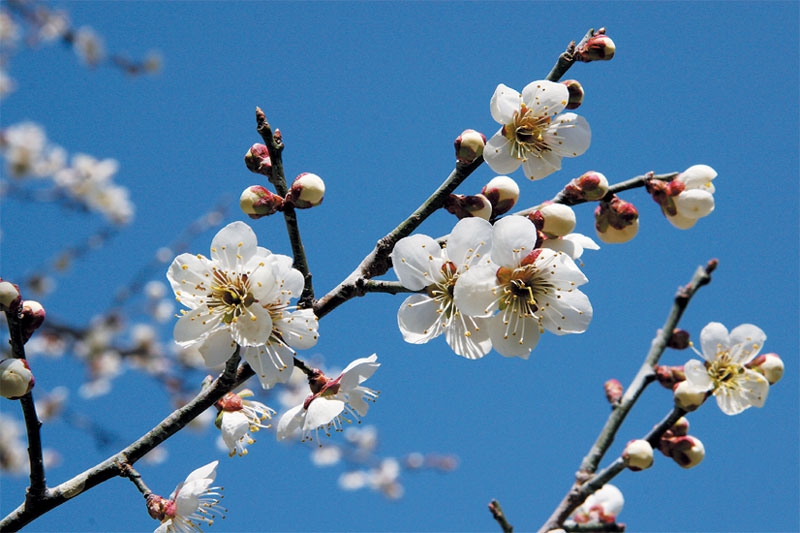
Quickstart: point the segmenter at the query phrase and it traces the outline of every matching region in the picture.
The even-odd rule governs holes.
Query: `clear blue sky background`
[[[323,206],[300,214],[300,222],[317,292],[321,295],[344,278],[381,237],[418,205],[453,169],[452,140],[466,127],[494,134],[488,102],[498,82],[517,88],[545,76],[564,47],[591,27],[606,26],[618,49],[613,62],[576,65],[567,76],[581,80],[587,95],[580,112],[593,128],[592,146],[584,156],[564,162],[563,171],[533,184],[517,173],[524,207],[552,197],[569,179],[594,168],[616,182],[649,171],[670,172],[703,162],[718,170],[716,211],[687,232],[672,228],[643,189],[623,194],[640,208],[642,230],[632,243],[587,253],[583,258],[595,317],[584,336],[544,336],[529,361],[506,359],[494,353],[476,362],[453,356],[442,339],[423,346],[405,345],[395,324],[400,297],[376,295],[350,302],[321,322],[321,340],[312,351],[336,367],[377,351],[382,366],[371,381],[382,393],[365,420],[380,427],[381,453],[397,456],[413,451],[457,454],[461,465],[453,472],[405,474],[406,497],[395,502],[369,491],[346,493],[335,486],[340,470],[311,467],[306,446],[280,446],[263,433],[246,458],[229,458],[215,448],[213,431],[170,439],[168,463],[140,469],[150,487],[166,496],[189,471],[216,458],[229,514],[209,530],[497,531],[485,505],[497,497],[519,532],[538,528],[561,499],[609,412],[601,385],[612,376],[629,383],[668,312],[675,289],[712,256],[721,261],[712,284],[697,294],[681,325],[696,337],[709,321],[758,324],[767,334],[766,350],[781,353],[786,365],[785,379],[771,389],[766,406],[729,418],[711,402],[690,417],[692,434],[702,439],[708,456],[700,466],[687,472],[659,454],[650,471],[623,474],[614,481],[627,498],[620,519],[633,531],[798,531],[798,4],[794,2],[609,3],[456,3],[66,2],[75,25],[93,25],[111,50],[141,57],[152,47],[162,50],[166,66],[158,77],[131,78],[113,69],[86,70],[60,45],[16,54],[10,69],[20,88],[1,104],[3,126],[29,119],[45,124],[49,138],[71,151],[119,159],[118,181],[129,188],[137,207],[136,221],[121,235],[59,278],[59,290],[44,301],[50,315],[80,325],[110,304],[113,294],[164,244],[224,195],[234,196],[259,180],[242,165],[243,153],[256,141],[254,110],[258,105],[284,134],[287,175],[310,171],[323,176],[329,189]],[[65,383],[73,392],[71,406],[131,442],[169,413],[169,404],[152,380],[128,370],[108,396],[85,402],[75,394],[85,372],[74,360],[35,360],[36,384],[46,390]],[[3,199],[2,276],[13,278],[48,260],[54,249],[90,235],[99,218]],[[155,528],[132,484],[118,478],[84,494],[30,525],[30,531],[136,531]],[[111,455],[80,430],[58,423],[44,427],[43,440],[63,453],[64,465],[47,472],[50,484],[58,483]],[[671,394],[652,386],[624,425],[611,453],[644,434],[671,408]],[[279,216],[253,223],[261,244],[278,253],[290,253]],[[0,477],[2,515],[22,502],[26,478]],[[447,233],[455,220],[438,213],[420,229],[433,236]],[[495,174],[483,166],[458,191],[475,194]],[[578,208],[578,230],[593,235],[591,207]],[[690,352],[667,352],[662,363],[684,364]],[[193,242],[191,251],[207,254],[212,232]],[[2,412],[18,414],[17,406],[4,401]],[[235,209],[230,220],[247,220]]]

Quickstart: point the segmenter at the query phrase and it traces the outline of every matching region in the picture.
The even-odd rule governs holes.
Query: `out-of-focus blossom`
[[[10,399],[16,399],[20,398],[29,392],[33,387],[35,383],[34,377],[26,360],[17,358],[9,358],[0,362],[0,396]]]
[[[73,46],[76,53],[81,60],[90,67],[94,67],[104,60],[106,55],[105,46],[101,37],[91,27],[85,26],[75,31]]]
[[[572,517],[572,521],[577,524],[588,525],[613,524],[624,506],[624,498],[620,490],[613,485],[606,484],[594,493],[588,496],[584,502],[576,510]]]

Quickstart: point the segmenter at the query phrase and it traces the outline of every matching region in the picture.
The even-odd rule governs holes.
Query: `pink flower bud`
[[[452,194],[445,200],[444,208],[449,212],[455,215],[460,219],[470,217],[479,217],[485,220],[489,220],[492,214],[492,204],[483,194],[469,196]]]
[[[22,302],[22,310],[21,323],[24,343],[28,341],[32,335],[34,331],[40,327],[44,320],[46,315],[44,308],[39,302],[32,300],[27,300]]]
[[[692,412],[701,406],[707,398],[707,391],[699,391],[695,389],[686,381],[681,381],[674,387],[674,401],[676,406],[688,412]]]
[[[687,469],[698,465],[703,460],[705,453],[704,447],[701,441],[695,437],[687,435],[673,439],[670,452],[670,457],[680,466]]]
[[[16,309],[19,305],[21,298],[18,286],[8,281],[0,281],[0,311]]]
[[[594,171],[589,171],[579,177],[572,180],[564,189],[563,194],[567,199],[575,201],[594,201],[602,199],[608,192],[609,183],[607,179],[602,173]]]
[[[760,373],[765,376],[770,385],[777,383],[782,378],[784,371],[784,365],[780,357],[774,353],[769,353],[765,354],[761,354],[745,366]]]
[[[673,390],[677,384],[686,379],[683,366],[660,366],[655,367],[655,373],[659,384],[668,389]]]
[[[272,165],[268,149],[264,144],[255,143],[250,147],[244,158],[247,168],[252,172],[267,176],[271,176]]]
[[[507,176],[497,176],[484,186],[481,192],[489,201],[492,206],[492,219],[509,211],[518,201],[520,192],[519,187],[513,179]]]
[[[595,228],[598,236],[603,242],[610,243],[622,243],[630,241],[638,232],[639,225],[638,216],[638,211],[633,204],[614,196],[610,201],[601,201],[595,211]]]
[[[668,342],[667,346],[673,349],[682,350],[687,348],[691,345],[690,336],[689,332],[678,328],[675,328]]]
[[[456,158],[459,163],[464,164],[472,164],[477,158],[482,156],[486,141],[486,137],[481,133],[475,130],[467,129],[458,136],[454,143]]]
[[[318,205],[323,201],[325,190],[325,184],[321,177],[315,174],[305,172],[296,177],[287,195],[285,201],[297,208],[304,209],[313,207]]]
[[[33,375],[25,359],[11,358],[0,361],[0,395],[9,399],[19,399],[30,391],[34,387],[35,381]]]
[[[606,397],[610,404],[615,405],[620,401],[623,395],[623,387],[621,383],[616,379],[611,379],[605,382],[604,387]]]
[[[686,417],[682,417],[677,420],[669,430],[672,436],[687,436],[688,432],[690,426],[689,421]]]
[[[582,103],[584,96],[584,91],[581,84],[576,80],[568,80],[560,82],[566,86],[569,92],[568,102],[565,108],[570,110],[577,109]]]
[[[273,214],[283,209],[284,201],[280,196],[274,194],[264,187],[257,185],[249,187],[243,191],[240,197],[240,207],[244,213],[248,215],[251,219],[256,219]]]
[[[576,223],[576,217],[572,208],[563,204],[550,202],[542,205],[533,214],[535,218],[540,220],[541,228],[537,223],[537,228],[541,230],[547,238],[552,238],[562,237],[570,233],[574,230]],[[531,218],[532,222],[535,219]]]
[[[615,45],[612,39],[605,34],[605,28],[601,28],[589,39],[575,50],[574,56],[578,61],[589,62],[599,60],[608,60],[612,59],[615,53]]]
[[[626,466],[633,471],[640,471],[648,468],[652,465],[654,460],[653,453],[653,449],[649,442],[641,439],[629,441],[622,454],[622,458]]]

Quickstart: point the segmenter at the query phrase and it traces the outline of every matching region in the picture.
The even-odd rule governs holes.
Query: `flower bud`
[[[574,55],[575,59],[582,62],[589,62],[599,60],[608,60],[612,59],[615,53],[615,45],[612,39],[605,34],[605,28],[601,28],[591,37],[584,43],[575,50]]]
[[[687,348],[691,345],[690,336],[689,332],[678,328],[675,328],[667,344],[668,347],[673,349],[682,350]]]
[[[621,399],[623,395],[623,387],[621,383],[616,379],[611,379],[605,382],[604,387],[606,397],[610,404],[614,405],[618,404]]]
[[[321,177],[315,174],[304,172],[296,177],[287,195],[285,201],[301,209],[310,208],[318,205],[323,201],[325,190],[325,184]]]
[[[690,383],[686,381],[682,381],[674,387],[674,401],[676,406],[688,412],[692,412],[701,406],[704,402],[707,396],[707,391],[698,391],[691,387]]]
[[[695,437],[687,435],[688,436],[677,437],[672,440],[670,453],[670,457],[680,466],[687,469],[698,465],[703,460],[705,453],[704,447],[701,441]]]
[[[553,238],[562,237],[570,233],[574,230],[576,223],[576,216],[572,208],[566,205],[558,203],[549,202],[542,205],[529,217],[543,234],[549,238]]]
[[[248,215],[251,219],[256,219],[273,214],[283,209],[284,201],[281,197],[271,192],[263,186],[255,185],[249,187],[243,191],[240,197],[240,207],[244,213]]]
[[[44,308],[39,302],[32,300],[27,300],[22,302],[22,307],[21,324],[24,343],[28,341],[32,335],[34,331],[40,327],[44,320],[46,315]]]
[[[8,281],[0,281],[0,311],[4,311],[14,309],[19,305],[21,297],[18,286]]]
[[[482,156],[486,141],[486,137],[481,133],[475,130],[467,129],[458,136],[454,143],[456,158],[459,163],[464,164],[472,164],[477,158]]]
[[[569,92],[568,102],[565,109],[573,110],[578,108],[582,103],[584,96],[584,91],[581,84],[576,80],[569,80],[561,82],[561,83],[566,86]]]
[[[492,219],[509,211],[515,205],[518,200],[520,192],[519,187],[514,179],[507,176],[497,176],[483,187],[481,194],[487,198],[492,206]]]
[[[672,436],[685,436],[688,434],[689,426],[690,426],[689,421],[686,417],[681,417],[676,421],[668,431],[670,432]]]
[[[158,495],[151,493],[146,496],[146,506],[149,514],[154,520],[163,521],[167,516],[167,508],[169,501]]]
[[[601,201],[595,211],[595,228],[598,236],[603,242],[610,243],[622,243],[630,241],[638,232],[639,225],[638,216],[638,211],[634,205],[615,196],[609,201]]]
[[[780,357],[774,353],[769,353],[765,354],[761,354],[745,366],[764,375],[771,386],[776,383],[782,378],[784,371],[784,365]]]
[[[589,171],[579,177],[572,180],[564,189],[563,193],[566,198],[573,201],[594,201],[602,199],[608,192],[609,183],[606,177],[601,173],[594,171]]]
[[[648,468],[652,465],[654,460],[653,453],[653,448],[647,440],[637,439],[629,442],[626,446],[622,454],[622,458],[626,467],[633,471],[640,471]]]
[[[455,215],[460,219],[470,217],[479,217],[485,220],[489,220],[492,214],[492,204],[484,195],[480,194],[470,196],[451,194],[445,201],[444,207],[449,212]]]
[[[656,377],[658,381],[662,386],[671,390],[674,390],[675,386],[686,379],[683,366],[662,366],[660,365],[655,368]]]
[[[16,399],[20,398],[26,394],[33,388],[35,381],[32,373],[25,359],[10,358],[0,362],[0,395],[9,399]]]
[[[264,144],[255,143],[250,147],[244,158],[247,168],[252,172],[267,176],[271,176],[272,165],[268,149]]]

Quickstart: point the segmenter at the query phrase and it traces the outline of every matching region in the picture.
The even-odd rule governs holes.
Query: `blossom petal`
[[[331,399],[320,397],[311,402],[308,407],[303,425],[303,432],[306,434],[319,427],[327,425],[343,412],[345,407],[345,402],[338,399]]]
[[[202,356],[207,367],[212,368],[216,368],[224,364],[231,357],[235,350],[236,344],[233,340],[227,328],[218,328],[204,338],[198,349]]]
[[[174,259],[167,272],[167,277],[178,301],[190,308],[199,307],[205,300],[205,296],[208,291],[206,286],[211,268],[209,260],[203,256],[184,253]]]
[[[215,236],[212,241],[211,248],[211,257],[215,261],[225,270],[235,270],[237,266],[248,260],[256,254],[257,248],[257,238],[250,226],[240,221],[236,221],[221,229]]]
[[[217,314],[212,314],[207,307],[203,306],[185,312],[176,323],[174,329],[174,337],[177,343],[183,346],[194,344],[202,337],[218,326],[221,321],[221,315]]]
[[[486,318],[482,318],[466,316],[459,314],[454,320],[453,324],[445,330],[446,340],[448,344],[456,354],[469,359],[477,359],[482,357],[492,350],[492,345],[489,335],[488,323]]]
[[[751,324],[742,324],[731,331],[729,337],[731,362],[742,364],[746,364],[756,357],[766,341],[766,334],[758,327]]]
[[[518,216],[506,216],[495,223],[492,237],[493,245],[491,254],[493,262],[499,265],[516,268],[522,259],[534,249],[537,239],[537,230],[531,221],[524,217]]]
[[[398,240],[391,254],[394,269],[397,276],[403,286],[411,290],[420,290],[435,282],[443,279],[441,268],[444,262],[441,248],[435,240],[426,235],[417,234]]]
[[[537,116],[553,116],[558,114],[566,107],[569,97],[569,91],[565,85],[547,80],[539,80],[530,83],[522,90],[522,99],[526,106],[534,110]]]
[[[713,195],[707,191],[696,189],[685,190],[678,195],[674,199],[675,204],[678,214],[690,218],[698,219],[708,215],[714,210],[715,206]]]
[[[541,313],[542,324],[548,331],[560,335],[571,333],[582,333],[587,329],[593,315],[593,310],[588,297],[582,292],[576,289],[567,291],[556,291],[555,297],[543,299],[544,308]]]
[[[526,160],[522,162],[523,171],[526,177],[532,180],[536,180],[544,178],[561,169],[561,157],[550,153],[530,153]]]
[[[257,304],[252,304],[247,309],[248,313],[237,317],[230,325],[231,335],[236,342],[243,346],[256,346],[260,344],[264,344],[270,336],[273,325],[269,310]]]
[[[401,305],[398,311],[398,325],[405,341],[414,344],[423,344],[438,336],[442,333],[442,315],[440,311],[440,303],[434,299],[424,294],[415,294],[408,297]]]
[[[492,265],[477,265],[460,275],[456,282],[454,289],[454,301],[460,312],[470,316],[479,316],[489,314],[497,299],[496,292],[499,286],[496,276],[497,267]]]
[[[502,312],[488,320],[488,332],[494,349],[503,356],[527,358],[538,342],[540,335],[538,320],[534,317],[523,317],[513,314],[508,318],[510,322],[506,323]]]
[[[666,215],[667,220],[675,227],[679,229],[688,229],[694,226],[698,219],[684,216],[679,213],[675,215]]]
[[[263,389],[270,389],[277,383],[284,383],[289,380],[292,372],[293,358],[294,352],[287,346],[280,344],[274,344],[270,343],[265,346],[252,346],[243,348],[243,356],[245,360],[251,367],[256,374]]]
[[[276,427],[276,434],[277,440],[283,440],[291,436],[303,426],[306,412],[303,408],[303,404],[291,408],[284,413],[279,420]]]
[[[691,392],[705,392],[713,388],[713,382],[704,364],[698,360],[693,359],[684,364],[684,372],[686,376],[686,382],[687,382]]]
[[[490,101],[490,109],[492,117],[495,121],[501,124],[507,124],[513,119],[514,113],[519,111],[521,102],[521,96],[519,92],[503,84],[499,84],[496,89]]]
[[[704,327],[700,335],[700,342],[702,350],[702,354],[706,361],[711,362],[715,361],[720,350],[726,350],[729,348],[728,339],[728,331],[723,324],[716,322],[711,322]]]
[[[373,375],[380,365],[377,361],[377,355],[373,354],[365,358],[360,358],[353,361],[342,371],[340,383],[340,390],[347,390],[355,387]]]
[[[281,312],[281,317],[273,322],[273,328],[278,331],[284,342],[293,348],[300,349],[308,349],[316,345],[318,338],[318,320],[312,309],[302,309],[290,312],[285,310]]]
[[[487,259],[492,245],[492,225],[487,221],[478,217],[471,217],[460,220],[454,227],[447,240],[446,254],[448,259],[454,263],[461,271],[465,265],[471,265]]]
[[[502,174],[510,174],[519,168],[521,161],[511,155],[511,148],[512,142],[499,132],[488,140],[485,146],[483,154],[484,160],[495,173]]]
[[[552,151],[563,157],[574,157],[584,154],[589,147],[591,142],[591,130],[589,125],[585,118],[574,113],[564,113],[555,120],[553,125],[543,135],[545,141]]]

